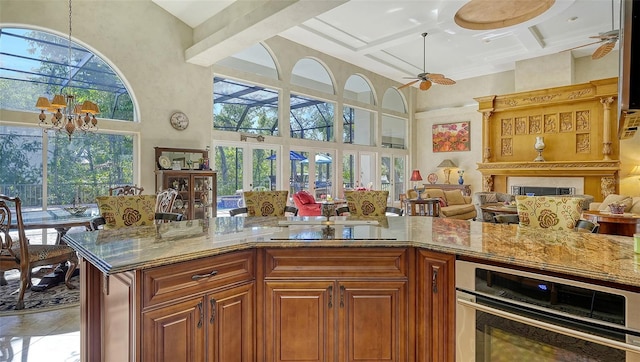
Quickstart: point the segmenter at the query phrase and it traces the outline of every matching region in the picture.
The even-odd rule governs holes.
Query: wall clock
[[[178,130],[183,130],[187,128],[189,123],[189,120],[186,114],[182,112],[176,112],[172,114],[170,118],[170,122],[173,127],[174,128]]]

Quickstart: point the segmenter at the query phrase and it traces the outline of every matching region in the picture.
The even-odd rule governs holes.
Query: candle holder
[[[545,160],[542,156],[542,152],[545,148],[544,138],[542,137],[536,137],[536,141],[534,145],[534,149],[538,152],[538,156],[534,159],[534,162],[544,162]]]
[[[332,216],[336,216],[336,207],[334,203],[326,202],[322,204],[321,208],[322,216],[326,217],[328,222]]]

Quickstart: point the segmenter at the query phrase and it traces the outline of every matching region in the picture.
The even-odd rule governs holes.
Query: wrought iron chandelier
[[[62,132],[66,132],[70,140],[72,135],[76,130],[80,130],[84,132],[96,132],[98,129],[95,115],[99,113],[99,107],[93,102],[87,100],[80,104],[75,104],[75,96],[70,92],[72,75],[71,59],[72,57],[71,52],[72,42],[71,38],[72,32],[72,2],[69,0],[69,24],[68,45],[67,66],[68,74],[66,94],[56,94],[51,101],[46,97],[39,97],[36,104],[36,108],[40,109],[39,120],[39,126],[45,129],[51,129]],[[51,122],[47,122],[45,111],[52,112]]]

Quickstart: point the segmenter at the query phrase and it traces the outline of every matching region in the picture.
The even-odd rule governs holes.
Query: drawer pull
[[[438,278],[438,270],[439,269],[435,268],[432,271],[432,290],[433,294],[437,294],[438,292],[438,284],[437,286]]]
[[[211,310],[210,324],[213,324],[215,320],[216,314],[216,299],[211,298],[213,299],[210,300]]]
[[[199,320],[197,326],[198,329],[202,328],[203,322],[203,316],[204,318],[203,309],[203,305],[202,301],[198,304]]]
[[[217,270],[213,270],[211,273],[207,274],[197,274],[192,276],[191,279],[195,281],[196,280],[198,280],[208,278],[217,275],[218,271]]]
[[[332,308],[333,304],[332,305],[333,295],[333,286],[330,285],[328,288],[329,296],[329,300],[328,307],[331,308]]]
[[[342,285],[340,285],[340,308],[344,308],[344,299],[345,287]]]

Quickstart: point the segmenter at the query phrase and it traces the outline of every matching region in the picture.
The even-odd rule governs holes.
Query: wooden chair
[[[16,269],[20,271],[20,289],[17,303],[15,309],[24,309],[24,295],[27,288],[31,287],[31,280],[32,268],[69,262],[69,266],[65,275],[65,284],[70,290],[75,288],[69,281],[78,264],[78,258],[74,249],[66,245],[30,245],[25,233],[21,207],[21,201],[19,197],[11,197],[0,194],[0,274],[8,270]],[[14,212],[17,226],[17,245],[9,233]]]
[[[364,191],[344,191],[344,193],[351,216],[385,216],[389,191],[380,191],[366,190]]]
[[[244,216],[248,216],[248,211],[247,207],[239,207],[241,208],[237,208],[229,210],[229,211],[230,216],[237,216],[243,214],[247,214]],[[290,206],[285,206],[285,210],[284,213],[290,213],[296,216],[298,215],[298,211],[299,211],[296,207]]]
[[[165,222],[180,221],[184,220],[184,214],[179,213],[159,212],[155,212],[155,220],[159,222]],[[97,216],[90,221],[91,231],[99,230],[103,225],[107,224],[105,218],[101,216]]]
[[[156,206],[155,211],[165,213],[172,213],[173,205],[178,195],[178,191],[172,188],[168,188],[168,189],[161,191],[157,194]]]
[[[576,223],[575,230],[576,231],[581,232],[594,233],[598,233],[599,231],[599,224],[592,222],[588,220],[581,219]]]
[[[126,195],[138,195],[142,194],[143,190],[144,190],[143,187],[138,187],[135,185],[121,185],[123,186],[110,187],[109,190],[109,195],[111,196]]]
[[[243,196],[248,216],[284,216],[287,207],[288,191],[243,191]]]

